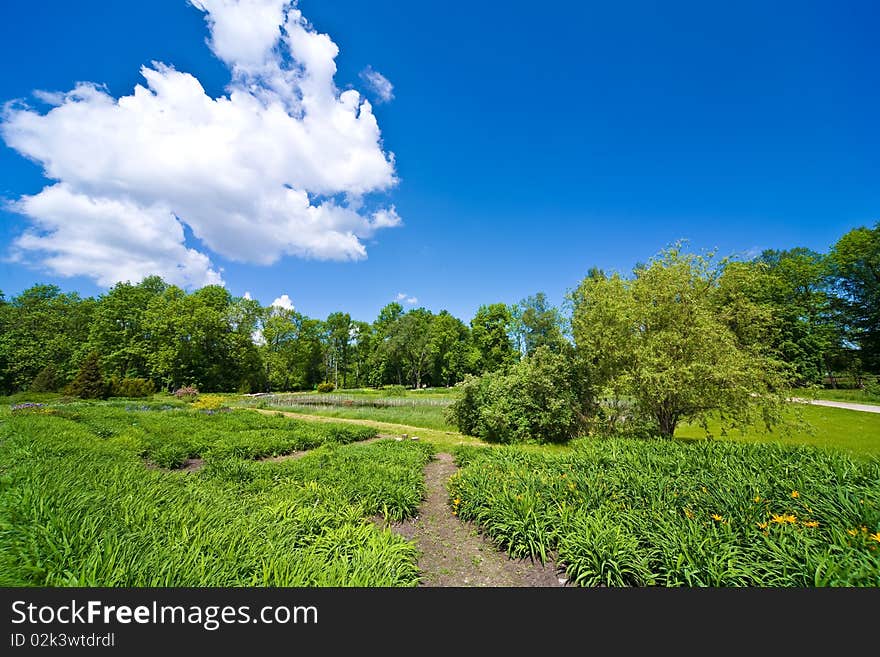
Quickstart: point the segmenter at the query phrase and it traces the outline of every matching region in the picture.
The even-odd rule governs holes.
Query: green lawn
[[[880,414],[817,406],[792,405],[788,415],[792,423],[797,423],[788,432],[778,427],[771,432],[757,426],[744,433],[732,431],[725,438],[733,441],[750,443],[765,442],[777,442],[789,445],[811,445],[826,448],[835,448],[858,454],[880,456]],[[677,438],[705,438],[705,433],[701,426],[693,425],[683,425],[678,428],[675,434]],[[719,427],[717,423],[710,423],[710,430],[714,436],[719,437]]]
[[[794,396],[810,399],[816,399],[849,402],[864,404],[880,405],[880,399],[876,395],[872,395],[863,390],[853,389],[818,389],[810,388],[808,389],[796,389],[792,392]]]
[[[308,406],[277,407],[277,410],[336,418],[371,420],[378,422],[399,424],[442,431],[456,431],[455,426],[448,423],[444,418],[444,407],[434,406],[392,407],[381,408],[365,407],[330,407]],[[275,410],[274,406],[268,408]]]

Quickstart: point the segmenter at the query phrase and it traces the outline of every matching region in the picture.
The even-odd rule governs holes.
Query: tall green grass
[[[126,410],[118,405],[83,405],[0,415],[0,586],[412,586],[418,582],[416,547],[369,521],[377,513],[396,520],[413,514],[423,493],[422,468],[430,457],[430,445],[384,441],[364,445],[344,444],[365,436],[361,428],[317,425],[245,412],[212,415],[180,410]],[[205,468],[195,473],[169,472],[146,468],[144,459],[169,454],[199,454],[207,460]],[[315,451],[296,461],[253,461],[256,456],[317,445]]]
[[[389,407],[376,408],[372,407],[330,407],[298,406],[286,406],[278,408],[283,411],[343,419],[358,419],[397,424],[441,431],[458,431],[455,426],[446,421],[444,414],[445,408],[437,406]]]
[[[573,581],[579,585],[812,587],[817,586],[880,586],[880,460],[851,457],[839,452],[774,444],[756,445],[717,441],[684,442],[664,440],[607,439],[579,442],[570,452],[550,454],[513,448],[460,448],[456,456],[463,469],[449,482],[450,503],[462,519],[477,521],[512,556],[557,557]]]

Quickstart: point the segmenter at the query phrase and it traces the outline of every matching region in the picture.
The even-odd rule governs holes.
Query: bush
[[[402,397],[406,395],[407,390],[405,386],[397,384],[393,385],[387,385],[382,387],[383,392],[390,397]]]
[[[110,383],[110,396],[132,398],[150,397],[155,391],[155,386],[152,380],[140,378],[127,378],[119,379],[114,377]]]
[[[95,352],[91,352],[84,360],[76,376],[67,388],[67,393],[84,399],[102,399],[107,397],[108,393],[108,387],[102,375],[100,364],[100,356]]]
[[[184,386],[174,391],[174,396],[178,399],[185,401],[193,401],[197,399],[199,394],[199,390],[194,386]]]
[[[335,384],[328,382],[322,382],[317,385],[317,392],[322,393],[329,393],[335,391]]]
[[[576,368],[565,355],[554,353],[544,346],[507,371],[491,373],[478,378],[469,378],[459,385],[460,395],[447,411],[447,420],[456,425],[460,431],[494,442],[509,443],[536,442],[566,442],[585,430],[592,413],[594,405],[576,372]]]
[[[31,383],[28,391],[37,393],[46,392],[56,392],[62,387],[60,378],[54,365],[49,364],[40,371]]]

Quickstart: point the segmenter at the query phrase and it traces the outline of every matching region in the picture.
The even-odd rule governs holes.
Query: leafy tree
[[[149,336],[144,326],[144,315],[150,302],[165,291],[167,285],[159,276],[150,276],[135,284],[120,282],[99,298],[91,322],[88,341],[89,348],[102,354],[103,363],[109,373],[119,377],[148,377],[147,356],[150,349]]]
[[[55,285],[35,285],[12,299],[11,303],[0,306],[0,315],[3,319],[3,330],[0,334],[0,362],[5,364],[5,386],[8,391],[25,390],[37,375],[48,365],[54,365],[63,379],[71,378],[84,354],[90,325],[95,305],[93,299],[83,300],[76,293],[65,294]]]
[[[558,310],[549,304],[543,291],[522,300],[511,309],[512,325],[516,345],[522,356],[531,355],[538,347],[545,346],[554,351],[559,352],[563,350],[566,343],[562,330],[562,319]]]
[[[718,308],[717,298],[718,282],[724,263],[716,263],[712,257],[682,253],[679,245],[668,249],[634,272],[632,279],[598,276],[585,278],[572,294],[573,310],[572,329],[577,349],[592,384],[620,399],[632,399],[637,415],[650,419],[659,435],[671,437],[680,421],[700,421],[704,423],[713,414],[720,415],[724,428],[748,425],[760,419],[768,425],[778,422],[784,398],[784,381],[781,364],[758,345],[743,344]]]
[[[349,361],[349,353],[352,339],[353,325],[349,313],[335,312],[330,314],[324,323],[325,331],[325,348],[327,367],[327,380],[332,379],[336,388],[340,387],[339,377],[342,373],[342,387],[347,387],[347,380]]]
[[[466,374],[474,372],[479,355],[473,347],[468,326],[445,310],[435,316],[431,325],[430,340],[430,351],[432,359],[431,370],[431,380],[434,385],[441,385],[450,386],[463,379]]]
[[[494,371],[508,366],[516,361],[516,355],[509,336],[511,332],[513,320],[509,307],[502,303],[480,306],[471,322],[471,329],[473,342],[480,356],[478,365],[479,371],[484,372]]]
[[[794,382],[800,385],[818,383],[828,366],[831,354],[841,340],[832,307],[828,261],[824,256],[807,249],[799,248],[786,251],[765,251],[752,262],[731,262],[726,266],[719,283],[719,300],[741,342],[751,344],[764,343],[777,357],[790,365]]]
[[[96,352],[90,352],[83,361],[77,374],[68,387],[68,393],[84,399],[96,399],[105,398],[108,393],[108,387],[104,380],[101,368],[101,360],[100,355]]]
[[[830,259],[839,295],[840,310],[850,338],[860,349],[859,359],[870,372],[880,372],[880,221],[873,228],[861,227],[850,231],[841,237],[831,250]]]
[[[389,344],[389,349],[394,359],[401,363],[408,380],[411,385],[417,388],[421,387],[422,379],[428,371],[432,355],[431,329],[434,318],[431,312],[423,308],[418,308],[401,315],[394,327]]]

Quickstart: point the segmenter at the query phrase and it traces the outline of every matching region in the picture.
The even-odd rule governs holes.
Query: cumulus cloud
[[[414,305],[418,302],[418,298],[414,296],[410,296],[406,293],[400,291],[395,298],[396,301],[405,303],[409,305]]]
[[[287,294],[283,294],[272,302],[271,307],[277,307],[286,310],[292,311],[295,309],[291,299]]]
[[[393,153],[383,151],[380,131],[369,101],[354,90],[339,91],[334,81],[338,48],[328,35],[316,32],[291,0],[189,0],[207,19],[210,49],[230,68],[230,82],[224,95],[212,99],[195,76],[156,61],[140,70],[146,83],[136,85],[132,93],[117,99],[96,83],[80,83],[67,93],[38,92],[38,98],[51,106],[45,113],[16,102],[5,105],[0,132],[7,145],[40,164],[52,183],[35,195],[20,198],[10,206],[30,219],[33,225],[13,243],[13,257],[38,261],[58,275],[88,275],[103,285],[156,273],[185,287],[223,282],[219,269],[211,263],[207,249],[234,261],[270,265],[285,256],[337,260],[357,260],[366,257],[364,242],[379,230],[402,225],[394,207],[377,205],[375,195],[397,184]],[[202,250],[186,244],[184,226],[190,230]]]
[[[243,298],[246,300],[252,300],[252,296],[250,292],[249,291],[245,291]]]
[[[383,75],[369,66],[359,74],[361,79],[366,83],[368,88],[375,94],[379,102],[390,102],[394,97],[392,83]]]

